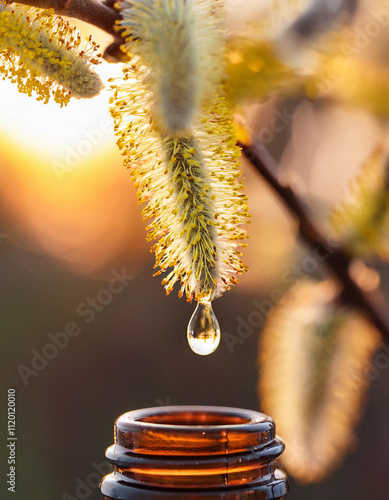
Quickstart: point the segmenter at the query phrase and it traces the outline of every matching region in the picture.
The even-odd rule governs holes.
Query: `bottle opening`
[[[160,424],[163,425],[174,425],[197,426],[229,426],[246,424],[250,422],[250,418],[238,415],[225,413],[215,410],[215,412],[209,411],[195,411],[191,410],[174,410],[169,412],[169,410],[162,410],[162,413],[149,415],[139,419],[140,422]]]
[[[114,473],[103,480],[102,491],[107,494],[114,487],[114,491],[120,490],[120,496],[107,496],[107,498],[129,499],[138,497],[124,496],[135,488],[146,488],[186,492],[201,490],[205,491],[230,490],[236,488],[253,488],[265,496],[255,496],[250,498],[266,499],[281,498],[287,490],[285,477],[276,470],[276,461],[284,449],[283,442],[275,435],[275,425],[272,419],[261,413],[249,410],[221,407],[187,406],[153,408],[131,411],[118,418],[115,424],[115,444],[107,449],[106,456],[114,467]],[[181,498],[187,498],[182,492]],[[283,494],[276,495],[280,490]]]

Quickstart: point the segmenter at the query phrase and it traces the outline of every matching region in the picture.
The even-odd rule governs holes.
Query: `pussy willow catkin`
[[[123,80],[115,82],[111,111],[115,121],[118,144],[126,158],[124,163],[132,169],[132,177],[138,190],[138,202],[149,201],[143,212],[144,218],[155,218],[148,228],[148,239],[157,241],[153,248],[159,273],[169,271],[163,282],[168,294],[177,281],[181,282],[180,296],[186,294],[187,299],[209,300],[219,295],[237,281],[235,275],[245,271],[246,267],[241,261],[239,247],[245,245],[246,232],[239,226],[248,221],[247,198],[240,192],[243,188],[238,160],[240,155],[230,110],[225,98],[222,84],[224,61],[224,33],[220,25],[220,3],[215,0],[148,0],[136,2],[124,2],[120,4],[123,18],[121,22],[126,40],[125,49],[131,59],[124,71]]]
[[[8,5],[0,0],[0,75],[18,85],[19,91],[31,95],[35,91],[38,100],[43,100],[46,104],[51,97],[62,106],[66,104],[72,96],[79,98],[90,98],[99,93],[103,85],[98,75],[91,69],[91,65],[99,62],[98,58],[94,55],[98,48],[90,39],[87,44],[82,44],[80,34],[60,17],[54,15],[52,11],[46,11],[39,9],[12,4]]]

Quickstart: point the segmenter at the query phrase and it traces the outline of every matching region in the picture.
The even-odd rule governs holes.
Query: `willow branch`
[[[352,276],[350,270],[353,259],[344,249],[329,241],[312,219],[309,209],[304,202],[294,191],[291,186],[282,183],[277,177],[277,164],[265,148],[259,147],[255,144],[247,145],[239,143],[243,153],[262,177],[278,196],[289,212],[295,216],[298,222],[300,237],[311,250],[326,256],[324,264],[343,286],[343,297],[351,304],[365,313],[381,333],[384,338],[389,342],[389,313],[383,296],[379,288],[373,291],[364,290]]]
[[[44,9],[53,9],[56,14],[77,19],[88,23],[101,29],[117,38],[118,35],[114,28],[116,21],[120,19],[120,13],[113,7],[113,3],[109,0],[104,3],[94,0],[18,0],[18,3],[30,6],[37,7]]]

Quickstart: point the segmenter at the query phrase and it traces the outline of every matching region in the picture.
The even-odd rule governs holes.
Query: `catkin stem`
[[[44,9],[53,9],[56,14],[81,20],[97,27],[116,37],[118,36],[115,27],[116,21],[120,19],[120,13],[113,7],[112,2],[103,3],[96,0],[21,0],[17,3]]]

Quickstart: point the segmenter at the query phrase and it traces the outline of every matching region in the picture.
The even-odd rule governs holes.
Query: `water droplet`
[[[215,315],[210,301],[199,302],[188,324],[187,335],[188,342],[191,348],[196,354],[203,355],[208,355],[216,350],[220,342],[221,334],[219,324]]]

